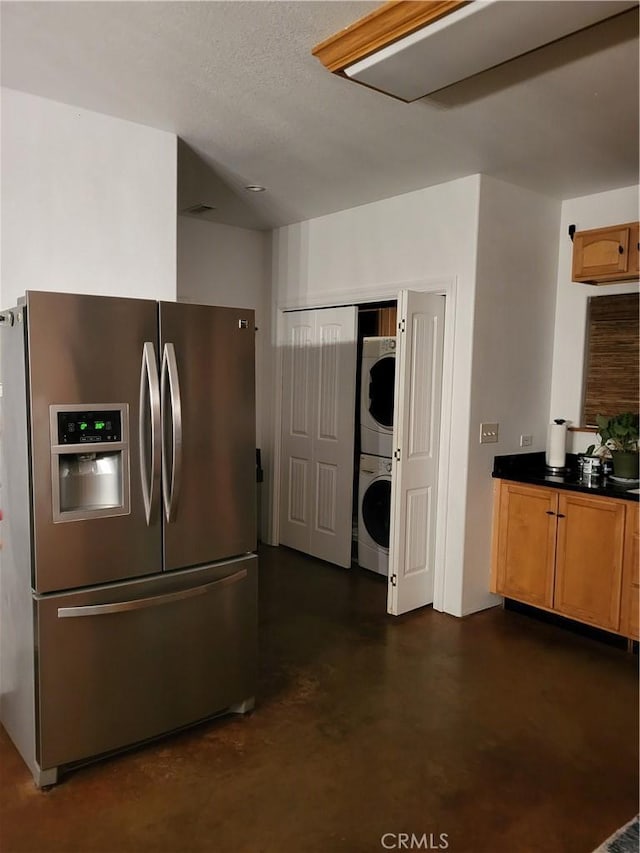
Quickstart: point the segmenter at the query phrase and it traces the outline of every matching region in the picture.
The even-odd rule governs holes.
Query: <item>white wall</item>
[[[255,309],[257,330],[256,339],[256,442],[262,451],[265,470],[270,471],[270,453],[272,438],[273,361],[271,347],[271,233],[229,226],[187,216],[179,216],[177,231],[177,300],[194,303]],[[264,496],[273,486],[267,476],[260,492]],[[262,517],[267,513],[268,501],[262,499]],[[267,529],[267,522],[261,520],[260,531]]]
[[[276,298],[280,307],[308,306],[314,304],[331,304],[332,300],[356,298],[364,294],[383,295],[396,292],[400,283],[422,280],[427,278],[461,276],[463,289],[469,288],[474,274],[475,240],[479,176],[473,176],[434,187],[398,196],[279,229],[275,232]]]
[[[500,600],[488,593],[492,516],[492,470],[494,455],[544,450],[551,383],[554,318],[556,296],[558,231],[560,219],[560,201],[484,176],[481,181],[474,323],[469,446],[469,464],[466,507],[464,586],[454,596],[462,599],[462,613],[471,612],[484,602],[486,606]],[[479,445],[481,422],[499,422],[499,443]],[[533,445],[521,450],[519,443],[522,434],[533,435]]]
[[[177,296],[180,301],[234,307],[253,308],[257,313],[257,325],[262,326],[264,313],[270,311],[270,276],[271,272],[270,251],[271,238],[270,233],[220,224],[189,216],[180,215],[178,219],[177,236]]]
[[[572,243],[568,235],[569,225],[575,224],[578,231],[639,220],[639,186],[633,186],[597,194],[566,200],[562,204],[559,248],[552,380],[549,419],[564,417],[579,426],[581,420],[587,303],[588,297],[638,291],[638,283],[632,283],[597,286],[571,282]],[[582,453],[593,440],[593,435],[586,433],[571,433],[568,450]]]
[[[444,569],[446,579],[444,610],[460,615],[462,604],[460,593],[465,561],[465,502],[469,437],[469,416],[474,305],[476,244],[480,178],[473,176],[435,187],[407,194],[280,229],[274,234],[274,303],[276,308],[307,307],[355,302],[394,297],[401,287],[423,289],[438,282],[451,281],[455,283],[447,308],[447,322],[454,327],[451,375],[448,379],[451,390],[450,411],[442,414],[450,425],[452,453],[449,463],[452,476],[446,494],[442,493],[446,563]]]
[[[173,134],[4,88],[2,92],[2,248],[0,305],[8,308],[28,289],[153,298],[173,300],[176,294],[176,138]]]

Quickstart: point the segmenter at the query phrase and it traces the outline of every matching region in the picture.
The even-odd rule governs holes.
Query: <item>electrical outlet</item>
[[[533,442],[533,435],[520,435],[520,447],[530,447]]]
[[[480,444],[494,443],[498,442],[499,423],[482,423],[480,433]]]

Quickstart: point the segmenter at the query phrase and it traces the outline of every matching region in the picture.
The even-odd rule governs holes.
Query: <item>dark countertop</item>
[[[636,501],[640,500],[640,495],[632,493],[629,489],[636,489],[640,486],[639,482],[622,483],[614,481],[611,477],[605,478],[596,486],[591,486],[581,482],[579,478],[577,454],[567,454],[567,471],[562,475],[547,473],[544,452],[533,452],[498,456],[494,457],[494,467],[491,477],[495,478],[574,491],[599,496]]]

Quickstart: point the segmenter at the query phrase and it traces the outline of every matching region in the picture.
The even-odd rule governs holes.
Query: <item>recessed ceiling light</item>
[[[267,189],[266,188],[262,186],[258,185],[248,185],[244,188],[248,191],[256,193],[263,192]]]

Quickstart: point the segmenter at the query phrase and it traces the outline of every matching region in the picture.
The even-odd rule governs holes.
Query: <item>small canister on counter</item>
[[[580,455],[579,460],[580,480],[583,484],[591,486],[598,486],[601,480],[603,471],[602,465],[602,461],[599,457]]]

